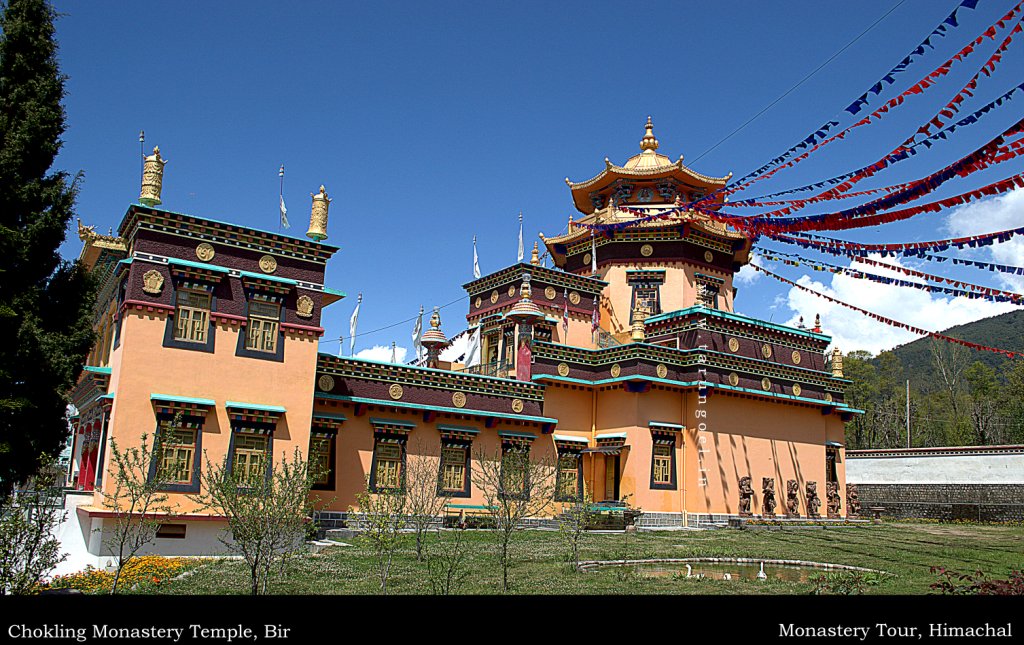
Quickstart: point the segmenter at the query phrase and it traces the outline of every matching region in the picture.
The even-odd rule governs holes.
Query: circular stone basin
[[[884,573],[876,570],[837,564],[802,561],[740,558],[687,558],[681,559],[623,560],[580,562],[580,570],[590,571],[611,567],[630,567],[635,569],[640,576],[654,578],[698,578],[722,580],[756,580],[762,566],[767,579],[780,580],[792,582],[808,582],[812,577],[828,571],[869,572]],[[691,565],[688,576],[686,566]]]

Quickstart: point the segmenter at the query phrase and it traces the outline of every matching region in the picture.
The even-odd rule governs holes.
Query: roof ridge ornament
[[[654,151],[658,149],[659,143],[653,134],[653,128],[652,117],[648,115],[645,127],[646,132],[640,143],[640,147],[642,151]]]

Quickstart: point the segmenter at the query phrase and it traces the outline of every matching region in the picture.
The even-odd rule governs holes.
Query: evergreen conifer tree
[[[55,11],[43,0],[8,0],[0,15],[0,231],[0,491],[6,491],[36,470],[42,456],[56,457],[61,450],[68,432],[65,414],[69,390],[74,385],[93,340],[91,320],[95,296],[93,281],[81,264],[63,261],[58,252],[72,217],[80,174],[73,178],[63,171],[51,171],[65,127],[63,103],[65,77],[59,72],[54,35]]]

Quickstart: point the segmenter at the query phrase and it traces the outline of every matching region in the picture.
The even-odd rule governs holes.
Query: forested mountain
[[[907,447],[906,380],[910,380],[910,443],[914,447],[1024,443],[1024,358],[1009,358],[992,352],[975,350],[943,341],[923,338],[875,356],[861,351],[849,352],[844,362],[845,376],[854,381],[847,390],[847,401],[866,412],[847,424],[847,448]],[[941,331],[945,335],[976,343],[1024,353],[1024,311],[1015,311]]]

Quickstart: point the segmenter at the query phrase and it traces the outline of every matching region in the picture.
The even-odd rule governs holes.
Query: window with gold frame
[[[375,490],[386,489],[400,489],[403,485],[403,445],[398,442],[387,442],[378,440],[374,449],[373,476],[373,486]]]
[[[182,428],[174,426],[171,421],[161,421],[159,429],[159,446],[160,450],[159,479],[163,484],[184,485],[192,484],[194,474],[193,469],[196,450],[196,438],[198,430],[193,428]]]
[[[278,339],[280,312],[280,304],[258,301],[250,301],[248,306],[249,312],[246,335],[246,349],[271,353],[276,352]]]
[[[501,479],[502,494],[511,497],[528,497],[529,447],[505,445],[503,448],[500,479]]]
[[[199,343],[207,343],[209,320],[211,306],[211,295],[207,293],[183,290],[179,290],[176,296],[175,329],[174,336],[175,340]]]
[[[661,443],[653,445],[652,460],[652,485],[666,487],[674,486],[675,482],[673,470],[674,454],[674,445]]]
[[[442,493],[462,493],[466,488],[467,469],[466,469],[468,446],[443,445],[441,455],[441,470],[440,485]]]
[[[332,480],[331,456],[334,437],[325,435],[313,435],[310,440],[309,457],[309,465],[314,475],[313,487],[326,488],[331,486]]]
[[[267,477],[269,437],[264,435],[236,434],[234,441],[234,445],[232,465],[232,471],[240,482],[257,482]]]
[[[558,467],[556,487],[556,501],[577,501],[581,497],[579,473],[581,455],[577,452],[561,452],[558,457]]]

